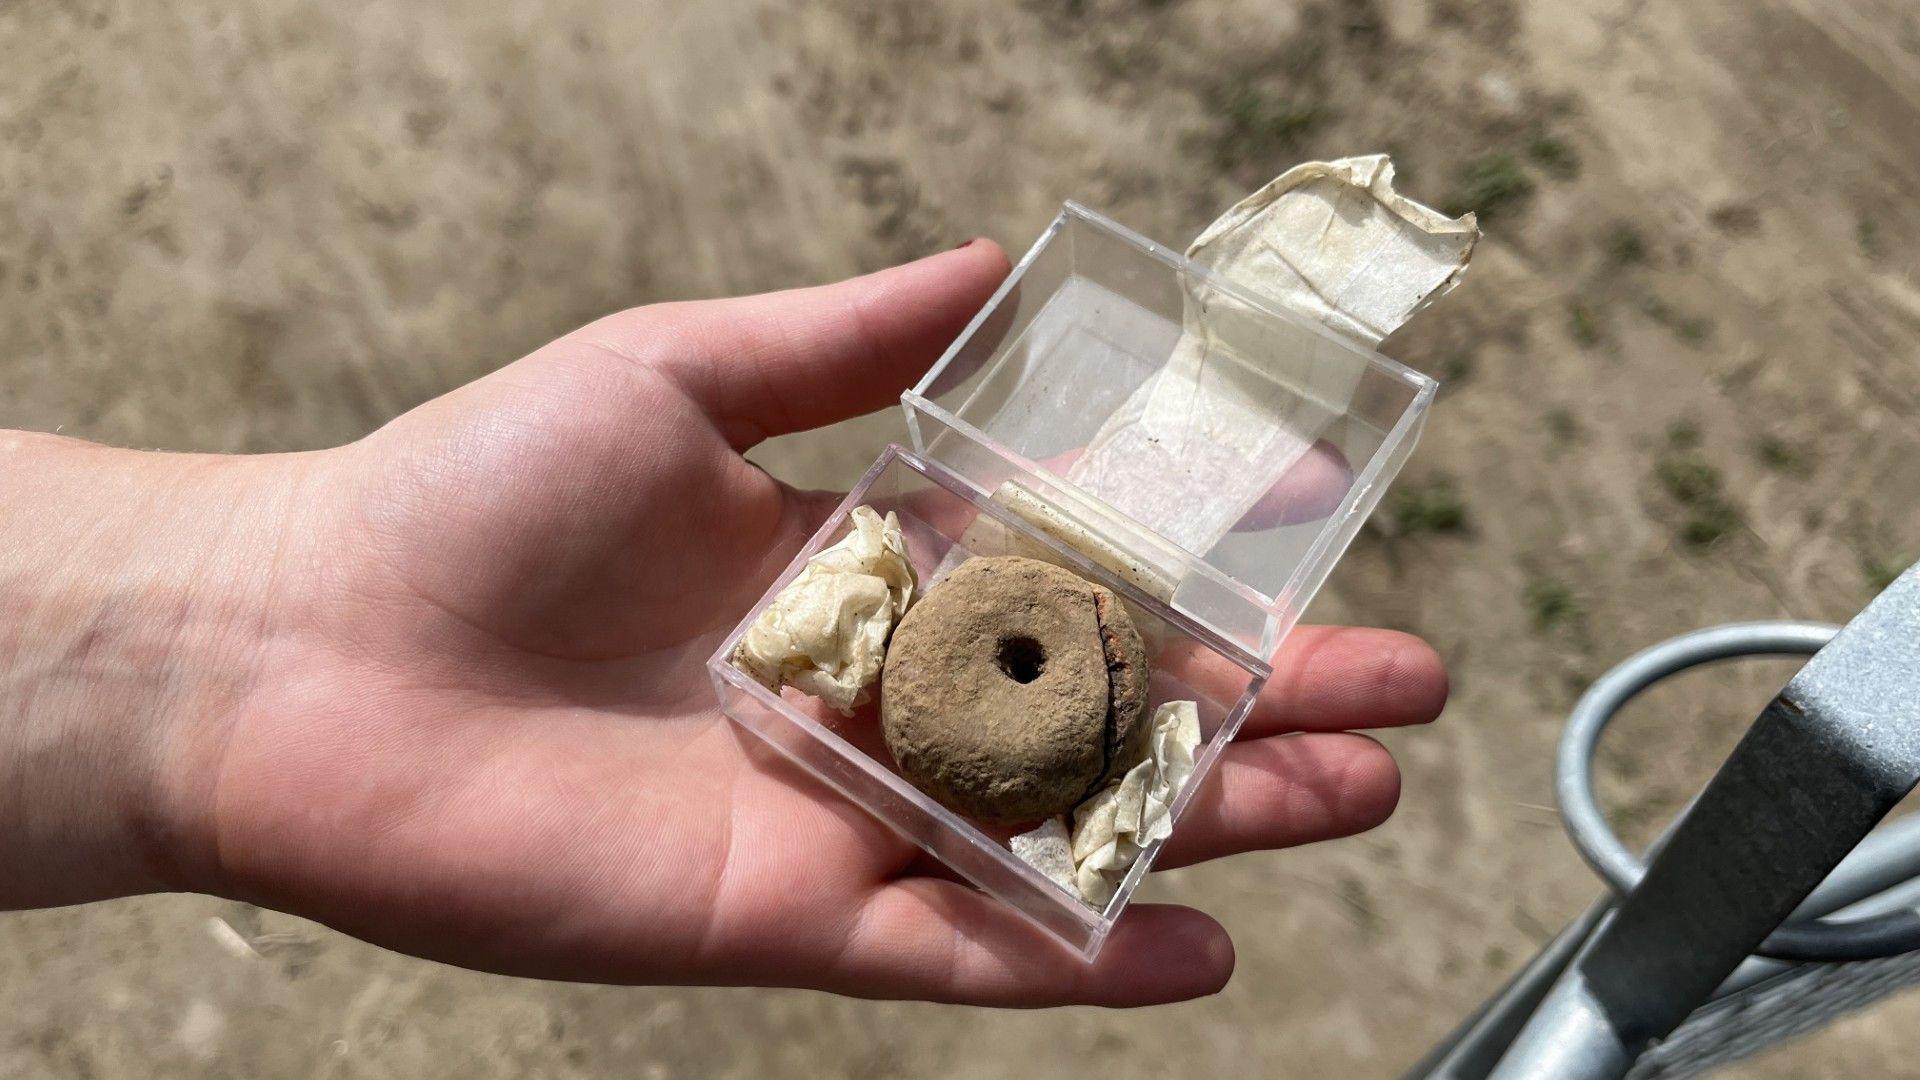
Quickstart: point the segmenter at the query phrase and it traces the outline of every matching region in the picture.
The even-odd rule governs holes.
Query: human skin
[[[846,994],[1019,1006],[1156,1003],[1218,991],[1234,963],[1225,930],[1192,908],[1135,904],[1094,964],[1084,963],[992,900],[940,874],[909,843],[736,730],[716,709],[702,663],[833,506],[835,496],[791,490],[740,456],[759,440],[884,407],[925,369],[1008,271],[999,248],[979,242],[849,283],[750,298],[655,305],[604,318],[335,450],[245,457],[129,451],[38,433],[0,432],[0,908],[46,907],[156,891],[207,892],[284,910],[404,952],[505,974],[611,982],[805,986]],[[1391,757],[1356,729],[1428,722],[1447,693],[1442,664],[1418,639],[1384,630],[1300,627],[1276,658],[1276,674],[1158,866],[1349,835],[1385,820],[1399,793]]]

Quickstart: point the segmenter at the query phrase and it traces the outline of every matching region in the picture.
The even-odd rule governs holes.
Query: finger
[[[1440,716],[1450,689],[1445,665],[1433,648],[1417,636],[1391,630],[1332,626],[1300,626],[1290,634],[1275,658],[1273,674],[1262,691],[1242,730],[1241,738],[1257,738],[1277,733],[1301,731],[1339,731],[1425,724]]]
[[[1248,851],[1290,847],[1358,833],[1382,823],[1392,814],[1400,792],[1398,767],[1384,747],[1366,736],[1343,733],[1312,733],[1230,745],[1154,865],[1163,870]]]
[[[1137,905],[1130,908],[1092,964],[1011,912],[1004,904],[964,885],[917,877],[883,886],[861,911],[857,927],[827,977],[826,989],[857,996],[1025,1008],[1078,1004],[1131,1007],[1184,1000],[1218,992],[1230,977],[1234,962],[1231,942],[1219,924],[1196,910],[1166,905]]]
[[[816,427],[885,407],[924,373],[978,311],[1010,270],[1006,255],[991,240],[979,239],[953,250],[890,269],[834,284],[727,300],[662,304],[635,309],[603,319],[579,332],[582,341],[664,373],[711,416],[737,450],[772,436]]]
[[[1405,726],[1429,722],[1439,716],[1448,695],[1448,682],[1444,664],[1430,646],[1415,636],[1388,630],[1310,625],[1295,628],[1276,655],[1271,676],[1261,690],[1238,736],[1244,740],[1300,731],[1337,731]],[[1250,673],[1244,668],[1199,643],[1174,642],[1164,647],[1156,659],[1157,675],[1182,692],[1199,695],[1224,704],[1237,700],[1244,692]]]

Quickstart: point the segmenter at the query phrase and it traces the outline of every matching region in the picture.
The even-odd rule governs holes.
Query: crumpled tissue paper
[[[1172,832],[1172,804],[1195,768],[1194,753],[1201,739],[1197,707],[1193,701],[1174,701],[1161,704],[1153,716],[1149,755],[1115,782],[1083,801],[1073,812],[1070,834],[1063,818],[1056,818],[1010,840],[1014,854],[1093,906],[1103,908],[1146,847]]]
[[[733,656],[734,665],[772,690],[786,684],[825,701],[845,715],[867,700],[866,689],[879,677],[890,632],[911,603],[917,582],[897,516],[890,511],[883,520],[871,507],[858,506],[850,514],[852,530],[846,538],[814,555],[798,577],[778,594],[743,637]]]
[[[1194,240],[1186,255],[1214,275],[1297,316],[1283,321],[1194,275],[1185,282],[1184,330],[1164,368],[1144,382],[1102,426],[1066,474],[1075,484],[1194,555],[1206,555],[1345,412],[1357,391],[1361,369],[1345,342],[1371,349],[1425,305],[1449,291],[1463,276],[1479,235],[1473,214],[1452,219],[1395,192],[1392,161],[1382,154],[1297,165],[1229,209]]]

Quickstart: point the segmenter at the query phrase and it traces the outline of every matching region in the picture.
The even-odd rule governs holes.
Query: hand
[[[0,548],[10,627],[0,645],[0,837],[0,904],[37,905],[163,888],[203,890],[286,910],[406,952],[493,971],[592,981],[793,985],[857,995],[1016,1005],[1151,1003],[1216,992],[1233,967],[1225,931],[1191,908],[1136,905],[1091,966],[972,889],[924,872],[915,848],[736,729],[717,711],[702,664],[834,503],[783,486],[740,457],[755,441],[883,407],[924,370],[1008,270],[997,247],[981,243],[840,285],[737,300],[659,305],[607,317],[336,451],[252,458],[136,454],[25,434],[0,447],[6,505],[64,508],[37,542]],[[1440,711],[1446,678],[1434,653],[1414,638],[1383,631],[1304,627],[1290,637],[1268,690],[1158,865],[1349,835],[1384,820],[1397,798],[1397,771],[1381,746],[1347,729],[1425,722]]]

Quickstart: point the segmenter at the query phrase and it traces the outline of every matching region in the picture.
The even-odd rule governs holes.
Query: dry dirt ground
[[[1594,893],[1549,808],[1549,760],[1558,720],[1583,682],[1638,645],[1716,620],[1784,616],[1845,619],[1920,545],[1920,205],[1909,189],[1920,151],[1920,13],[1903,0],[1227,2],[1136,0],[616,3],[594,0],[411,5],[0,0],[0,422],[146,447],[257,451],[337,444],[610,308],[822,281],[986,234],[1020,250],[1069,196],[1177,245],[1249,187],[1302,158],[1390,149],[1413,195],[1483,211],[1489,237],[1464,287],[1393,340],[1389,351],[1447,380],[1433,423],[1397,494],[1336,574],[1311,615],[1415,629],[1451,661],[1457,693],[1441,725],[1390,738],[1407,771],[1398,817],[1368,837],[1165,876],[1156,891],[1213,911],[1237,937],[1240,969],[1224,995],[1150,1013],[999,1012],[849,1001],[801,992],[573,987],[486,977],[399,957],[274,914],[201,898],[165,897],[0,918],[0,1075],[11,1077],[1388,1076],[1405,1066]],[[1784,673],[1776,666],[1689,677],[1632,714],[1604,753],[1607,793],[1637,837],[1677,807]],[[1742,1076],[1909,1075],[1920,994],[1893,1001],[1742,1067]],[[764,448],[764,463],[800,483],[846,483],[897,428],[884,416]],[[221,946],[212,919],[250,939],[258,958]]]

